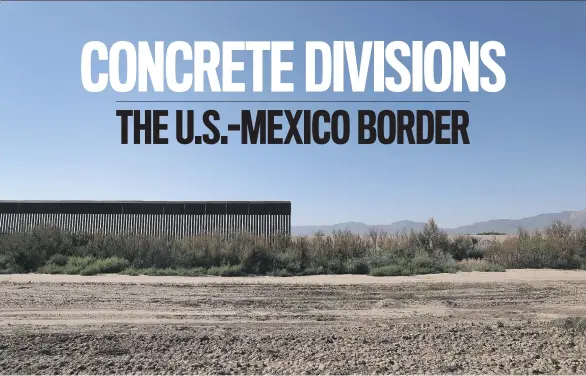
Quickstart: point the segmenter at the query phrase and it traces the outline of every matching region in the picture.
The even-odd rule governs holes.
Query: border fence
[[[50,226],[77,233],[122,234],[135,234],[158,237],[179,238],[208,234],[213,234],[229,237],[239,233],[249,233],[256,236],[268,238],[278,234],[291,234],[291,203],[287,201],[247,201],[243,202],[171,201],[0,201],[0,233],[28,232],[39,226]]]

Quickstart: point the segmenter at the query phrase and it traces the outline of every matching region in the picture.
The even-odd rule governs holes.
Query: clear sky
[[[405,219],[423,221],[433,216],[443,228],[496,218],[516,218],[548,212],[586,208],[586,122],[583,110],[586,106],[586,3],[491,2],[291,3],[30,3],[0,2],[0,199],[267,200],[292,200],[294,225],[327,224],[349,221],[383,224]],[[500,61],[507,75],[507,85],[501,93],[402,93],[327,93],[308,96],[299,84],[293,94],[168,93],[160,94],[86,92],[81,84],[80,63],[82,45],[91,40],[166,41],[295,40],[297,54],[302,54],[305,40],[386,40],[501,41],[508,55]],[[148,145],[121,145],[119,123],[114,111],[120,108],[147,108],[120,104],[116,100],[155,99],[171,100],[262,99],[308,99],[328,100],[345,99],[408,100],[471,100],[471,104],[406,106],[394,104],[359,105],[317,104],[303,107],[334,109],[461,108],[470,111],[470,145],[338,145],[242,145],[235,143],[214,146]],[[237,120],[239,111],[253,105],[151,105],[155,108],[217,109],[226,120]],[[294,82],[303,82],[304,68],[295,66]],[[295,105],[272,104],[266,108],[300,108]],[[303,54],[294,61],[303,64]]]

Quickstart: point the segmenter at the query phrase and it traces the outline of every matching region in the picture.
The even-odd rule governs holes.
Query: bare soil
[[[0,373],[5,374],[342,374],[452,374],[586,374],[586,272],[514,270],[501,273],[464,273],[409,277],[325,276],[282,278],[264,278],[172,277],[8,275],[0,276]]]

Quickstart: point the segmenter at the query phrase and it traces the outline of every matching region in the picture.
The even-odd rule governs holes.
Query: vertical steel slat
[[[214,234],[226,239],[241,233],[248,233],[271,240],[278,234],[291,234],[290,203],[245,203],[215,202],[213,203],[197,203],[191,208],[186,204],[177,206],[173,204],[152,210],[148,207],[148,203],[131,207],[136,204],[124,204],[120,207],[110,203],[92,203],[88,204],[66,203],[62,204],[56,203],[50,205],[41,203],[37,212],[33,204],[16,204],[15,209],[0,213],[0,231],[7,232],[29,231],[42,226],[51,226],[75,233],[137,234],[170,238],[183,238],[206,234],[210,235]]]

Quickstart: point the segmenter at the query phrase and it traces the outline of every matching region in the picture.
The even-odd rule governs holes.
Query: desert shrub
[[[46,263],[51,264],[58,266],[62,266],[66,265],[67,261],[68,261],[68,257],[64,255],[60,254],[56,254],[52,256],[51,256],[48,261],[49,262]]]
[[[210,268],[207,272],[209,275],[213,275],[225,277],[243,276],[247,274],[243,269],[242,267],[236,265],[232,265],[232,266],[227,265],[226,266],[218,267],[214,267]]]
[[[85,276],[90,276],[95,275],[100,273],[100,271],[98,267],[94,264],[92,264],[87,267],[81,270],[79,274]]]
[[[48,263],[40,268],[39,269],[40,273],[55,274],[80,274],[82,270],[87,268],[97,260],[92,257],[85,257],[73,256],[68,258],[66,263],[63,265],[59,265],[52,263]]]
[[[289,248],[295,256],[294,258],[298,264],[299,270],[300,271],[307,269],[310,265],[311,261],[311,245],[307,238],[308,237],[298,237],[293,240],[289,246]]]
[[[467,236],[458,236],[452,240],[449,244],[448,248],[451,255],[455,260],[460,261],[469,258],[482,258],[483,254],[482,252],[475,251],[475,244],[472,237]]]
[[[64,270],[66,274],[80,274],[82,270],[86,269],[96,261],[96,259],[92,257],[79,257],[75,256],[69,258],[65,266],[64,265]]]
[[[92,257],[100,259],[104,258],[115,257],[126,259],[133,265],[138,268],[154,266],[159,268],[163,268],[171,266],[171,249],[170,242],[164,239],[139,235],[133,235],[95,234],[78,252],[80,256]]]
[[[440,272],[444,270],[443,268],[438,268],[437,262],[430,257],[426,255],[421,255],[423,256],[418,256],[411,260],[406,263],[411,271],[412,274],[428,274],[436,272]]]
[[[74,273],[67,273],[67,272],[64,266],[55,265],[55,264],[48,263],[38,269],[38,272],[45,274],[76,274]]]
[[[423,230],[419,233],[417,235],[419,242],[420,249],[429,253],[433,251],[438,252],[450,253],[450,241],[446,232],[439,229],[434,219],[432,218],[425,224]]]
[[[325,269],[327,275],[328,274],[342,274],[346,273],[344,262],[341,260],[331,259],[327,259],[329,260],[325,260],[321,266]]]
[[[533,233],[520,229],[517,237],[507,239],[501,243],[495,242],[486,250],[486,260],[501,265],[507,268],[544,268],[573,269],[584,268],[586,264],[586,233],[583,228],[574,232],[570,225],[559,222],[555,222],[542,231],[534,231]]]
[[[238,234],[228,239],[224,239],[222,236],[214,234],[208,234],[206,235],[178,240],[170,243],[172,257],[171,264],[177,266],[188,268],[208,267],[227,265],[237,265],[245,252],[250,250],[256,246],[260,241],[256,238],[248,234]]]
[[[120,272],[124,270],[130,266],[130,262],[128,260],[118,257],[110,257],[108,258],[95,260],[88,268],[97,272],[93,274],[104,273],[116,273]]]
[[[141,275],[140,270],[134,267],[129,267],[120,272],[120,274],[122,274],[132,276],[136,276]]]
[[[499,265],[489,262],[485,260],[471,259],[466,260],[458,261],[457,266],[458,270],[466,272],[478,271],[479,272],[503,272],[507,270]]]
[[[182,239],[175,243],[172,249],[172,254],[173,264],[177,267],[191,268],[198,267],[204,267],[207,263],[206,253],[200,241],[194,238],[189,238],[187,239]]]
[[[280,270],[285,270],[289,273],[293,274],[297,274],[303,270],[307,264],[307,261],[304,257],[303,250],[299,250],[294,247],[290,245],[286,248],[281,250],[277,249],[274,250],[275,264],[274,268]]]
[[[420,274],[429,274],[455,272],[457,268],[454,259],[433,257],[421,251],[418,255],[411,259],[407,259],[397,260],[392,264],[376,267],[371,269],[370,274],[374,276],[404,276]]]
[[[369,250],[369,244],[367,238],[362,237],[349,231],[335,231],[331,234],[327,235],[322,232],[318,232],[310,239],[305,243],[308,247],[304,259],[299,260],[307,267],[311,267],[315,268],[320,266],[325,269],[328,273],[345,273],[345,269],[344,264],[349,260],[365,257]]]
[[[330,234],[319,232],[310,237],[295,237],[280,235],[269,241],[250,234],[239,234],[226,238],[217,234],[208,234],[182,239],[173,240],[137,235],[74,234],[53,228],[42,227],[26,233],[0,235],[0,272],[32,272],[86,274],[114,273],[161,275],[278,275],[341,274],[404,275],[451,272],[459,270],[502,270],[501,266],[507,268],[586,268],[586,229],[574,230],[568,225],[556,223],[541,231],[531,232],[520,230],[518,236],[499,241],[480,240],[471,236],[450,237],[431,219],[420,232],[412,231],[391,234],[374,229],[366,237],[346,231],[337,231]]]
[[[327,274],[327,273],[326,269],[322,266],[318,266],[314,267],[313,266],[305,269],[300,272],[299,275],[318,275]]]
[[[56,256],[51,258],[47,264],[38,269],[40,272],[50,274],[70,274],[93,275],[103,273],[118,273],[128,268],[131,264],[127,260],[116,257],[111,257],[103,259],[99,259],[92,257],[82,257],[74,256],[67,258],[63,259],[64,256]]]
[[[245,249],[240,262],[243,271],[249,274],[262,275],[266,274],[273,269],[275,262],[275,258],[271,251],[265,246],[259,243],[250,246],[249,248]]]
[[[423,274],[446,273],[452,273],[457,271],[457,266],[455,261],[448,255],[442,253],[429,256],[427,255],[416,257],[408,262],[408,265],[411,265],[412,274]]]
[[[412,275],[411,270],[402,265],[393,264],[393,265],[380,266],[375,268],[370,271],[370,275],[375,276],[405,276]]]
[[[134,257],[131,261],[133,266],[140,268],[146,267],[167,268],[172,266],[172,258],[171,245],[169,241],[165,239],[144,237],[139,237],[135,239],[133,250],[135,250]]]
[[[25,271],[21,266],[17,264],[13,256],[11,255],[4,254],[0,254],[0,274],[17,273],[21,273]]]
[[[509,268],[513,267],[516,263],[516,252],[513,251],[516,250],[517,246],[518,239],[514,238],[509,238],[502,242],[491,242],[489,246],[485,250],[485,259],[497,264],[502,265]]]
[[[485,255],[487,247],[492,242],[484,242],[480,243],[477,238],[472,238],[472,242],[473,244],[472,248],[467,250],[465,253],[465,257],[462,258],[462,260],[469,259],[483,259]]]
[[[355,259],[357,260],[350,260],[346,262],[344,266],[345,270],[346,273],[351,274],[369,274],[370,270],[370,268],[369,264],[365,261],[360,259]]]
[[[4,234],[0,239],[0,254],[8,255],[13,261],[15,266],[26,272],[34,271],[39,267],[45,264],[50,257],[55,254],[71,254],[74,249],[73,235],[51,227],[42,226],[35,229],[28,233]]]
[[[209,275],[205,268],[148,268],[140,269],[132,266],[122,271],[121,274],[129,275],[134,276],[140,275],[159,276],[188,276],[192,277]]]
[[[279,277],[289,277],[295,275],[295,274],[286,269],[279,269],[269,273],[269,275]]]

